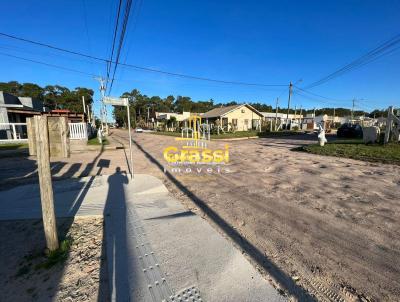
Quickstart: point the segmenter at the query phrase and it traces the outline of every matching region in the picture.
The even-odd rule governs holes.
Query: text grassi
[[[170,146],[164,149],[163,155],[166,161],[170,163],[182,163],[186,162],[193,163],[220,163],[224,162],[225,164],[229,162],[229,146],[225,144],[225,149],[219,149],[215,150],[207,149],[191,149],[187,148],[179,149],[173,146]]]

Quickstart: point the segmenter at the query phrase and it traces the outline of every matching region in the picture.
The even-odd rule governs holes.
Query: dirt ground
[[[88,218],[80,217],[75,219],[58,219],[59,236],[66,238],[71,244],[65,260],[54,261],[54,265],[50,265],[44,253],[45,242],[41,220],[0,221],[0,301],[108,301],[108,283],[104,265],[103,244],[102,239],[103,219],[99,217],[92,217]]]
[[[400,301],[400,167],[296,152],[291,149],[316,139],[312,136],[254,139],[224,142],[213,142],[209,145],[214,148],[229,144],[231,162],[225,168],[230,169],[221,173],[211,173],[193,171],[189,173],[173,173],[163,158],[162,152],[165,147],[176,144],[173,137],[142,133],[134,135],[134,172],[151,174],[164,180],[171,193],[194,211],[198,211],[247,255],[254,265],[278,286],[292,294],[288,279],[313,294],[319,301]],[[128,150],[119,149],[75,154],[67,159],[54,160],[52,164],[54,178],[75,177],[91,174],[112,174],[117,166],[129,172],[127,164]],[[23,159],[0,159],[0,185],[5,188],[1,182],[13,185],[13,181],[22,178],[35,181],[34,160],[28,157]],[[112,136],[114,143],[127,143],[127,132],[114,130]],[[108,162],[108,166],[97,164],[102,160]]]
[[[309,143],[314,137],[293,137],[280,139],[255,139],[213,143],[221,149],[227,142],[230,147],[229,173],[211,174],[184,173],[172,175],[190,192],[189,196],[200,199],[275,264],[298,283],[316,295],[321,294],[320,301],[324,298],[351,301],[363,300],[400,301],[400,167],[396,166],[369,163],[347,159],[319,156],[291,151],[294,147]],[[166,167],[166,162],[162,156],[162,150],[169,145],[177,145],[173,138],[148,134],[136,134],[135,141],[149,154],[147,158],[135,150],[135,172],[161,174],[155,163],[149,161],[150,156]],[[168,188],[178,197],[187,202],[187,198],[171,183]]]

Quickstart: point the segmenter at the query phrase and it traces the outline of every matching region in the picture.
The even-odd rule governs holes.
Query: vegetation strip
[[[360,140],[345,140],[326,144],[324,147],[314,144],[301,147],[296,149],[298,151],[303,151],[314,154],[320,155],[342,157],[372,162],[378,162],[390,164],[400,165],[400,145],[393,143],[387,145],[373,144],[365,144]]]

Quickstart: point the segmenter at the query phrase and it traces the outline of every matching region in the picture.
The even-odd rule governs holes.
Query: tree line
[[[83,112],[82,96],[84,96],[86,105],[91,105],[93,101],[94,90],[82,87],[77,87],[72,90],[66,87],[58,85],[47,85],[43,87],[33,83],[20,83],[16,81],[11,81],[9,82],[0,82],[0,91],[2,91],[16,96],[25,97],[30,97],[41,100],[43,103],[44,107],[48,107],[50,110],[57,109],[67,109],[73,112]]]
[[[142,94],[136,88],[129,92],[125,92],[120,96],[130,98],[131,122],[133,126],[142,122],[146,122],[148,117],[150,118],[155,117],[155,112],[172,112],[181,113],[187,111],[194,113],[203,113],[215,108],[226,106],[241,104],[235,101],[225,103],[217,103],[212,99],[195,101],[187,96],[176,96],[170,95],[164,98],[157,96],[149,96]],[[317,116],[322,114],[333,115],[342,117],[351,115],[351,109],[345,108],[321,108],[314,110]],[[114,118],[119,125],[127,126],[126,113],[126,109],[122,107],[114,107],[113,114]],[[363,116],[376,117],[385,116],[387,113],[386,109],[380,110],[377,109],[371,112],[356,110],[353,112],[354,116]],[[275,112],[276,108],[271,105],[259,102],[247,102],[260,112]],[[314,113],[313,109],[303,109],[301,112],[304,115]],[[289,108],[289,113],[293,114],[295,113],[300,114],[300,109]],[[283,113],[287,113],[287,107],[278,107],[278,112]]]
[[[185,111],[196,113],[203,113],[218,107],[240,104],[235,101],[224,103],[215,102],[214,99],[193,101],[190,96],[176,96],[170,95],[163,98],[159,96],[148,96],[135,89],[129,92],[124,92],[121,97],[130,97],[131,122],[134,127],[137,123],[147,121],[147,117],[155,117],[155,112],[174,112],[181,113]],[[73,112],[83,112],[82,96],[85,96],[85,101],[87,105],[91,105],[93,101],[94,90],[88,88],[78,87],[72,90],[66,87],[58,85],[47,85],[43,87],[33,83],[20,83],[16,81],[0,82],[0,90],[18,96],[26,96],[38,99],[43,101],[45,107],[52,109],[67,109]],[[315,115],[327,114],[331,116],[335,113],[336,116],[351,116],[351,110],[347,108],[320,108],[315,110]],[[116,121],[120,125],[127,125],[126,116],[126,109],[122,107],[114,107],[113,111],[113,115]],[[379,117],[388,115],[386,109],[381,110],[376,109],[371,112],[359,111],[361,110],[354,111],[354,116],[358,116],[363,115],[371,117]],[[275,112],[276,108],[271,105],[259,102],[247,102],[260,112]],[[278,112],[283,113],[287,113],[287,107],[278,107]],[[300,109],[290,108],[289,113],[295,113],[300,114]],[[313,109],[303,110],[302,115],[313,113]]]

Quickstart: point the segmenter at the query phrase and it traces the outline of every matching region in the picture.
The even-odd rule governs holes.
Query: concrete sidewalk
[[[170,196],[166,188],[160,180],[152,176],[139,174],[132,180],[122,172],[107,176],[88,177],[77,180],[58,181],[53,183],[57,216],[92,215],[105,215],[105,224],[108,271],[113,301],[286,301],[283,297],[267,282],[232,244],[224,238],[203,219],[183,207],[177,200]],[[7,191],[0,192],[0,220],[13,219],[40,218],[41,214],[38,185],[26,185]]]

